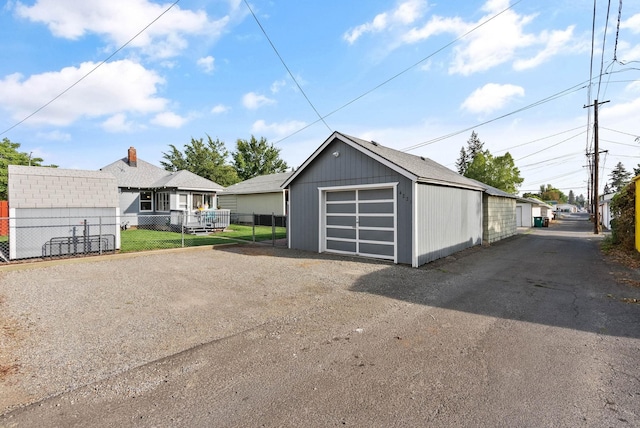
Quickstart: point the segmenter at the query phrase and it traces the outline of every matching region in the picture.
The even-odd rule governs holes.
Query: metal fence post
[[[182,216],[181,238],[181,246],[183,249],[185,245],[184,236],[184,232],[186,225],[186,220],[185,211],[183,211]]]
[[[252,215],[252,239],[255,244],[256,239],[255,238],[255,212],[253,212]]]
[[[275,220],[275,214],[276,213],[272,212],[271,223],[272,221],[272,246],[275,246],[276,231]]]
[[[99,255],[102,255],[102,216],[100,216],[99,219],[99,235],[98,239]]]

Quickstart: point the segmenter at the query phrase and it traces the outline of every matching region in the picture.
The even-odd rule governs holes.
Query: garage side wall
[[[317,252],[319,248],[319,236],[320,214],[318,187],[346,186],[398,182],[397,191],[397,241],[398,263],[411,264],[412,259],[411,252],[412,226],[411,228],[412,185],[409,179],[362,153],[336,139],[326,147],[300,174],[290,185],[289,202],[289,221],[290,247],[296,249]],[[332,154],[338,152],[337,157]]]
[[[417,186],[418,190],[417,222],[418,266],[452,254],[456,252],[482,243],[482,192],[448,187],[421,184]]]
[[[483,231],[484,235],[483,240],[488,243],[492,243],[517,234],[516,217],[516,203],[515,199],[511,198],[493,196],[485,194],[483,198]]]

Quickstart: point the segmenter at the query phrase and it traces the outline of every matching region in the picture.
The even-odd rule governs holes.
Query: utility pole
[[[593,190],[594,224],[594,234],[599,234],[600,230],[599,199],[599,146],[598,123],[598,105],[609,102],[609,100],[600,103],[595,99],[593,104],[583,107],[586,108],[593,106],[594,108],[594,153],[593,176]]]

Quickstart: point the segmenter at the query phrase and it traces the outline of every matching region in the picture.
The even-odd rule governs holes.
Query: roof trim
[[[334,131],[324,142],[321,146],[316,149],[312,155],[280,186],[284,188],[288,187],[293,180],[317,157],[323,152],[326,147],[336,139],[337,139],[364,154],[374,159],[393,170],[409,179],[413,182],[417,181],[418,177],[414,174],[373,152],[366,149],[360,145],[352,141],[351,139],[337,131]]]

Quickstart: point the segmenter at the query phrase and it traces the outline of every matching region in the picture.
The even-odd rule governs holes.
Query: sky
[[[136,147],[138,158],[158,165],[172,144],[181,150],[194,139],[219,138],[231,153],[238,139],[265,138],[278,149],[289,166],[298,168],[335,130],[430,159],[452,169],[473,130],[494,157],[510,153],[524,180],[519,192],[538,192],[541,185],[550,184],[566,193],[587,195],[589,157],[594,151],[594,102],[598,99],[600,190],[619,161],[630,171],[640,164],[640,4],[640,2],[612,2],[577,0],[461,0],[437,2],[422,0],[333,0],[313,1],[237,0],[183,0],[175,3],[149,0],[9,0],[0,11],[0,137],[20,144],[20,150],[63,168],[96,170],[126,156],[128,147]]]

